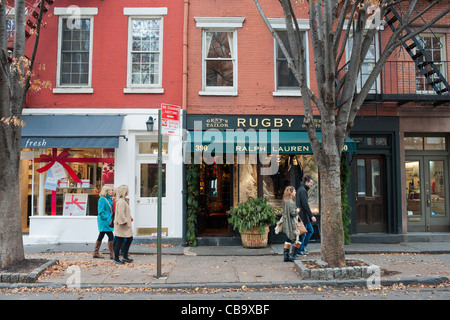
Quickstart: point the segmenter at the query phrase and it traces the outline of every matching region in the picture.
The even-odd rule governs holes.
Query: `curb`
[[[70,287],[65,284],[57,283],[32,283],[0,284],[0,289],[33,288],[64,289],[62,288],[73,289],[82,289],[106,288],[136,288],[157,290],[160,289],[180,289],[193,290],[201,288],[206,289],[262,289],[266,288],[270,289],[281,288],[306,287],[322,287],[326,286],[335,287],[363,287],[368,286],[367,280],[363,279],[355,279],[353,280],[318,280],[291,282],[278,282],[256,283],[203,283],[155,284],[151,285],[145,284],[110,284],[106,285],[100,284],[88,284]],[[380,280],[380,286],[391,286],[400,284],[407,285],[438,285],[450,281],[449,277],[443,276],[427,276],[429,277],[407,278]]]
[[[4,273],[0,274],[0,283],[35,283],[38,279],[39,276],[48,268],[58,263],[58,260],[50,260],[36,268],[31,272],[29,274],[25,273]]]

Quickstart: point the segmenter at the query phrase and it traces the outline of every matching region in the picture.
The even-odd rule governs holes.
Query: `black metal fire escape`
[[[450,87],[446,78],[430,56],[427,51],[426,45],[419,36],[411,37],[411,41],[406,42],[402,41],[402,45],[414,62],[417,68],[423,75],[426,79],[428,85],[432,88],[435,93],[436,98],[433,104],[436,105],[448,102],[450,102]],[[402,16],[392,5],[388,10],[385,16],[386,24],[390,27],[392,31],[396,31],[396,27],[402,20]],[[415,31],[413,27],[406,27],[405,30],[406,34],[411,34]],[[400,39],[406,35],[404,33],[398,37]]]

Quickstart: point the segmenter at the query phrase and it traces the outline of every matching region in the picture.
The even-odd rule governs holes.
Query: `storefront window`
[[[270,204],[282,209],[282,198],[284,190],[287,186],[293,186],[298,189],[304,175],[310,174],[315,182],[308,192],[309,202],[310,207],[313,214],[319,214],[319,206],[320,202],[319,197],[318,169],[314,159],[313,155],[279,155],[277,160],[279,165],[278,172],[273,175],[262,175],[263,185],[263,195],[270,199]]]
[[[22,150],[34,153],[31,161],[29,160],[29,174],[26,182],[22,183],[22,189],[28,189],[28,215],[76,216],[97,215],[97,204],[101,187],[106,184],[114,185],[114,159],[115,149],[91,149],[87,148],[55,149],[46,149]]]
[[[404,140],[405,150],[423,150],[423,138],[421,137],[405,137]]]
[[[425,151],[426,150],[446,150],[445,141],[445,137],[425,137],[424,144]]]
[[[257,193],[257,165],[251,163],[248,153],[245,156],[245,164],[239,164],[238,168],[239,172],[239,202],[244,202],[251,198],[257,198],[258,194]]]
[[[427,150],[436,150],[445,151],[446,149],[446,141],[445,137],[406,137],[404,138],[405,150],[414,150],[418,151]]]
[[[419,161],[406,161],[405,164],[406,179],[407,197],[407,212],[408,216],[417,215],[422,215],[421,208],[421,198],[420,175],[420,165]]]

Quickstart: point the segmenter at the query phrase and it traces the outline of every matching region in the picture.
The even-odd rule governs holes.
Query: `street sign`
[[[181,136],[181,129],[180,112],[181,108],[178,106],[166,104],[161,104],[161,135],[168,135]]]

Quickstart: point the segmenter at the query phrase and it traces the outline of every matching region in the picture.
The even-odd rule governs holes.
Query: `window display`
[[[29,162],[29,174],[26,185],[22,185],[22,189],[27,189],[28,197],[28,215],[46,215],[55,216],[59,215],[70,216],[97,215],[97,203],[99,191],[104,184],[114,184],[114,149],[91,149],[87,148],[59,149],[41,149],[27,150],[35,155]]]

